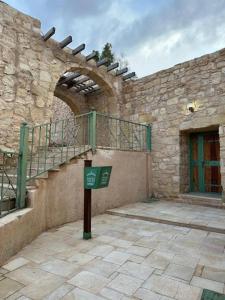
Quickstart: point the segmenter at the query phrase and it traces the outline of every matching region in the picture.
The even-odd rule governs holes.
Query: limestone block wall
[[[225,157],[224,144],[225,101],[225,48],[217,52],[179,64],[169,69],[158,72],[154,74],[125,84],[124,87],[124,101],[122,113],[123,117],[137,121],[152,123],[152,154],[153,182],[153,191],[156,196],[161,197],[176,197],[181,192],[186,192],[188,188],[189,177],[188,170],[188,132],[195,130],[206,130],[212,128],[218,129],[220,126],[221,148],[221,160],[224,164]],[[187,105],[192,102],[196,108],[194,113],[188,112]],[[224,167],[221,168],[223,187],[225,188],[225,180]]]
[[[52,106],[54,95],[60,98],[76,110],[87,110],[86,103],[89,97],[63,91],[57,88],[56,91],[56,85],[61,75],[67,71],[78,72],[88,76],[101,86],[102,90],[107,96],[109,107],[112,108],[112,103],[115,111],[119,110],[121,99],[121,79],[106,72],[106,67],[97,68],[96,64],[93,60],[86,62],[85,56],[80,54],[75,56],[71,55],[72,50],[68,48],[60,49],[58,43],[52,39],[45,42],[42,37],[40,21],[24,14],[16,10],[0,0],[0,121],[0,146],[18,149],[19,128],[22,121],[34,124],[49,122],[53,112]]]

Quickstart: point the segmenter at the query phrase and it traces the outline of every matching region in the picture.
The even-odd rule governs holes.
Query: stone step
[[[190,193],[186,193],[184,194],[180,194],[179,197],[174,199],[175,202],[185,203],[189,204],[205,206],[219,208],[225,208],[225,206],[222,200],[221,196],[206,194],[198,194]]]

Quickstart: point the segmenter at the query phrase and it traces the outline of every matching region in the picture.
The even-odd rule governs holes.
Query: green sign
[[[220,294],[220,293],[205,289],[204,288],[202,295],[201,300],[225,300],[225,296],[224,294]]]
[[[109,183],[112,167],[110,166],[105,166],[101,167],[85,167],[84,170],[84,188],[87,189],[97,189],[107,187]]]

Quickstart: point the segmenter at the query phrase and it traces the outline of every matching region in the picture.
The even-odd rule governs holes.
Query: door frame
[[[193,176],[194,166],[198,166],[198,171],[199,191],[197,192],[204,193],[209,193],[205,191],[205,182],[204,167],[211,166],[216,166],[220,167],[220,160],[218,161],[213,161],[204,160],[204,136],[209,134],[212,133],[217,133],[218,135],[218,131],[209,131],[205,132],[194,132],[190,134],[189,139],[189,169],[190,173],[189,188],[190,192],[194,192]],[[192,146],[192,138],[191,140],[192,135],[196,135],[197,136],[198,150],[198,160],[194,161],[192,158],[193,151]],[[215,194],[220,194],[215,192],[210,192],[210,193]]]

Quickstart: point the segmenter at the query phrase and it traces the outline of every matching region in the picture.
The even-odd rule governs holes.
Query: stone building
[[[94,108],[98,111],[137,122],[152,123],[152,191],[154,197],[173,199],[186,192],[204,193],[208,195],[220,195],[225,187],[225,71],[225,49],[177,65],[173,67],[139,79],[125,82],[119,76],[115,76],[115,71],[108,72],[105,66],[97,67],[93,60],[86,61],[85,56],[80,54],[73,56],[69,48],[60,49],[57,42],[52,39],[44,42],[40,29],[40,21],[29,16],[25,15],[0,1],[0,119],[0,146],[17,149],[18,145],[19,129],[21,122],[25,121],[32,124],[38,124],[54,120],[59,117],[71,115],[71,111],[76,114],[87,112]],[[62,86],[57,86],[57,82],[67,72],[79,72],[84,76],[88,76],[97,83],[101,90],[91,94],[78,93],[73,89],[68,89]],[[72,109],[70,111],[59,101],[63,101]],[[54,96],[60,99],[53,103]]]

